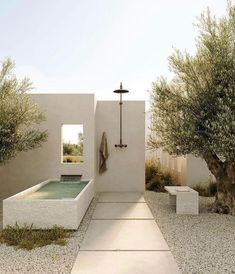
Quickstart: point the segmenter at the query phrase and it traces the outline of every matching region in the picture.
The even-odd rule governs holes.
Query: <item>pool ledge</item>
[[[55,179],[49,179],[4,200],[3,201],[3,227],[6,227],[8,225],[15,225],[17,221],[17,223],[22,226],[23,224],[29,225],[33,224],[33,229],[47,229],[51,228],[55,225],[61,226],[67,229],[73,230],[77,229],[90,203],[94,196],[94,179],[89,180],[89,182],[82,190],[74,199],[42,199],[28,200],[22,199],[24,196],[36,191],[46,184]]]

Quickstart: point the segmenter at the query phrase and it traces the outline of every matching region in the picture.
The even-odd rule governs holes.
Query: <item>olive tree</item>
[[[170,154],[176,156],[192,154],[205,160],[209,169],[216,178],[217,192],[213,210],[216,212],[235,214],[235,7],[228,1],[227,13],[224,18],[217,18],[211,14],[209,9],[200,16],[198,22],[199,33],[196,43],[196,52],[194,55],[178,50],[174,50],[173,54],[169,57],[169,66],[174,75],[173,80],[169,81],[163,77],[153,84],[151,95],[151,109],[153,114],[152,129],[152,133],[149,137],[148,143],[150,148],[154,149],[161,146]]]
[[[2,64],[2,68],[0,70],[0,165],[2,165],[17,155],[18,152],[25,151],[39,147],[47,138],[47,132],[34,128],[33,125],[38,124],[46,119],[36,104],[31,101],[27,92],[32,89],[32,85],[28,78],[19,81],[12,72],[14,64],[10,59],[6,59]]]

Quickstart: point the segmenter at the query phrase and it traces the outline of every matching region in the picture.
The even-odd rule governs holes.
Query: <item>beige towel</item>
[[[106,171],[107,170],[106,161],[109,155],[108,153],[108,149],[106,133],[104,131],[102,137],[102,138],[99,150],[100,157],[99,158],[99,172],[100,174]]]

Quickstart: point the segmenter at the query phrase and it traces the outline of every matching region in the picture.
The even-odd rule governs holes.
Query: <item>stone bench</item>
[[[199,211],[198,192],[187,186],[164,186],[165,190],[169,193],[169,201],[171,206],[175,206],[176,208],[176,214],[191,214],[196,215],[200,212]]]

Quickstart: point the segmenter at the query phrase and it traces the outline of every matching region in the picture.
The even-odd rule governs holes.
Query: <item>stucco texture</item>
[[[17,157],[5,165],[0,167],[0,196],[4,198],[37,184],[50,178],[60,179],[60,175],[77,175],[82,174],[84,179],[89,179],[94,178],[94,137],[95,133],[94,114],[94,94],[31,94],[32,100],[37,103],[44,112],[47,120],[41,124],[40,128],[48,131],[48,141],[40,148],[18,154]],[[83,124],[84,144],[84,164],[73,164],[61,163],[62,143],[61,128],[63,124]]]
[[[119,101],[98,101],[96,108],[96,152],[97,162],[99,156],[98,151],[103,132],[106,132],[109,153],[109,157],[107,160],[107,171],[100,175],[98,175],[98,168],[96,165],[96,190],[101,192],[116,191],[144,191],[145,187],[145,109],[145,101],[123,101],[123,143],[128,145],[126,148],[116,148],[114,144],[119,144]]]
[[[82,180],[94,179],[96,191],[108,192],[111,191],[144,191],[145,187],[145,173],[144,169],[145,155],[145,101],[123,101],[123,142],[127,144],[127,148],[115,148],[114,145],[119,143],[119,101],[96,101],[93,94],[31,94],[32,100],[36,102],[44,112],[47,120],[39,126],[42,130],[48,130],[48,141],[40,148],[18,154],[17,157],[5,165],[0,167],[0,197],[5,198],[37,184],[48,179],[60,179],[60,175],[82,175]],[[76,164],[62,163],[62,142],[61,129],[63,124],[83,124],[84,146],[84,163]],[[108,168],[103,174],[99,174],[98,170],[99,154],[99,148],[103,132],[106,132],[108,145],[109,155],[106,163]]]

